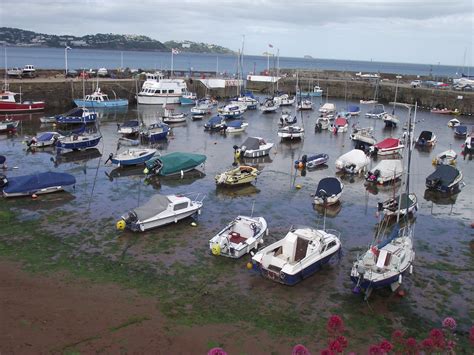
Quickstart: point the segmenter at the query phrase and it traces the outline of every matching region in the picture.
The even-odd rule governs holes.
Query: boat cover
[[[166,176],[175,174],[181,171],[187,171],[192,169],[205,162],[207,157],[205,155],[192,153],[174,152],[157,158],[161,161],[163,165],[158,175]]]
[[[439,165],[433,173],[429,175],[426,179],[426,183],[430,182],[439,181],[440,186],[448,186],[458,177],[459,173],[459,171],[455,168],[449,165]]]
[[[467,126],[463,125],[458,125],[460,126],[455,127],[455,134],[460,135],[466,135],[467,133]]]
[[[379,173],[379,177],[386,178],[393,177],[396,173],[400,174],[402,171],[403,173],[403,168],[402,161],[400,160],[381,160],[380,163],[375,166],[369,173],[369,175],[371,174],[375,174],[375,173],[378,169]]]
[[[429,141],[433,138],[433,133],[430,131],[422,131],[419,136],[418,140],[422,140]]]
[[[226,123],[227,128],[228,127],[239,128],[242,126],[243,122],[242,120],[236,120]]]
[[[140,124],[138,120],[130,120],[132,121],[127,121],[123,123],[120,127],[136,127],[140,125],[138,124]]]
[[[222,122],[223,118],[219,116],[215,116],[211,118],[210,118],[208,122],[205,124],[208,126],[214,126],[220,124]]]
[[[390,234],[386,239],[382,241],[376,246],[379,250],[390,243],[391,242],[399,236],[400,227],[401,226],[397,223],[393,228]]]
[[[348,122],[346,118],[342,117],[338,117],[335,121],[335,125],[338,126],[346,126],[344,125],[348,124]]]
[[[342,162],[344,165],[347,164],[354,164],[357,166],[363,167],[363,166],[367,165],[369,161],[364,151],[358,149],[354,149],[339,157],[337,160]]]
[[[384,106],[382,105],[376,105],[373,109],[368,111],[367,113],[370,114],[376,115],[381,114],[385,112]]]
[[[260,147],[260,139],[255,137],[248,137],[241,146],[242,150],[258,150]]]
[[[401,198],[401,200],[400,200],[400,196],[396,196],[397,204],[399,200],[401,202],[401,209],[406,209],[414,204],[415,202],[414,198],[409,194],[407,195],[406,193],[402,193]]]
[[[393,148],[399,146],[400,142],[399,143],[399,139],[393,138],[387,138],[374,145],[376,148],[381,149]]]
[[[170,202],[167,196],[157,194],[157,195],[152,196],[150,200],[143,205],[136,208],[133,211],[136,215],[139,221],[143,221],[148,219],[166,210]]]
[[[342,190],[342,185],[340,181],[336,178],[332,177],[328,177],[320,180],[317,187],[316,192],[316,196],[322,198],[323,198],[324,193],[322,193],[322,191],[326,191],[326,196],[330,196],[339,194]]]
[[[55,132],[46,132],[39,134],[36,138],[37,141],[43,142],[52,140],[56,134]]]
[[[13,177],[9,177],[7,185],[3,190],[6,193],[10,194],[23,193],[32,194],[39,190],[51,187],[72,185],[76,183],[76,179],[73,175],[65,173],[49,172],[45,172],[43,173],[39,173],[28,175]]]
[[[360,111],[360,107],[355,105],[349,105],[348,108],[348,112],[354,113],[352,112],[358,112]]]

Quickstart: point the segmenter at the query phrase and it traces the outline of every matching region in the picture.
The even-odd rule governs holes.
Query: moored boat
[[[7,119],[3,121],[0,121],[0,132],[14,132],[18,126],[19,125],[19,121],[15,120]]]
[[[161,121],[164,123],[169,124],[186,122],[186,116],[188,116],[184,113],[174,113],[174,108],[171,106],[167,105],[163,105],[164,112],[162,118],[161,116]]]
[[[278,109],[279,105],[274,102],[273,99],[268,99],[260,106],[260,111],[261,109],[262,113],[274,113]]]
[[[383,104],[376,104],[373,109],[372,109],[367,112],[366,112],[365,116],[369,118],[383,118],[383,117],[386,113],[385,109]]]
[[[244,112],[245,112],[246,108],[245,104],[237,102],[239,103],[235,104],[230,104],[225,106],[218,109],[218,114],[223,117],[228,119],[237,118],[241,117]]]
[[[415,193],[410,193],[407,195],[404,191],[400,196],[396,196],[385,201],[381,203],[381,205],[379,208],[385,216],[390,217],[398,215],[403,216],[409,213],[415,213],[418,209],[417,197]]]
[[[72,124],[77,124],[92,123],[96,122],[97,116],[97,112],[92,112],[85,108],[79,107],[81,108],[75,108],[71,110],[66,113],[55,116],[57,123]]]
[[[239,185],[248,184],[255,180],[258,176],[260,172],[255,168],[250,166],[240,165],[239,167],[233,168],[215,176],[215,181],[217,185],[235,186]]]
[[[236,133],[240,133],[245,131],[248,126],[248,123],[241,120],[233,120],[235,121],[226,122],[225,125],[226,126],[225,131],[227,133],[231,133],[229,134]]]
[[[463,175],[461,171],[452,166],[448,165],[438,165],[435,171],[426,178],[426,187],[429,189],[438,191],[444,193],[452,193],[458,191],[461,183],[463,179]]]
[[[237,147],[237,152],[239,155],[243,155],[243,157],[252,158],[256,158],[268,155],[270,151],[274,144],[269,142],[266,142],[263,138],[259,137],[248,137],[243,143],[240,147],[241,148]]]
[[[355,127],[352,132],[350,136],[350,139],[354,141],[357,147],[361,142],[364,146],[370,146],[376,144],[376,140],[373,135],[373,129],[370,127],[361,128]]]
[[[298,103],[297,108],[299,110],[311,110],[313,109],[313,105],[311,101],[306,99],[303,99]]]
[[[367,172],[366,177],[366,181],[373,183],[381,184],[381,185],[393,182],[401,178],[403,174],[403,168],[402,161],[397,159],[389,159],[380,161],[375,167]]]
[[[34,112],[43,111],[45,107],[45,101],[32,101],[28,100],[24,101],[21,101],[21,95],[17,93],[12,92],[7,89],[0,93],[0,113],[11,113],[30,112]],[[15,97],[16,95],[20,95],[20,101],[17,101]]]
[[[118,124],[118,133],[124,135],[132,135],[138,133],[140,129],[140,122],[137,120],[129,120],[131,121],[127,121],[122,124]]]
[[[382,156],[391,155],[401,153],[404,147],[403,143],[399,139],[395,138],[387,138],[373,145],[370,149],[371,154]]]
[[[343,172],[352,174],[356,174],[360,173],[364,171],[368,165],[370,161],[369,159],[363,151],[358,149],[354,149],[342,155],[336,160],[335,165],[337,170]]]
[[[468,135],[467,134],[468,129],[466,125],[459,125],[454,128],[454,136],[458,138],[464,138]]]
[[[205,130],[210,131],[218,131],[226,128],[226,122],[224,118],[224,117],[219,116],[216,116],[212,117],[205,123],[204,128]]]
[[[209,240],[209,245],[212,255],[220,256],[218,255],[234,258],[239,258],[253,250],[257,250],[259,245],[263,244],[264,235],[268,232],[267,221],[262,217],[258,217],[238,216],[223,229],[216,234],[213,238]]]
[[[303,155],[301,159],[295,161],[295,167],[299,168],[300,167],[304,169],[305,168],[309,169],[309,170],[317,168],[317,167],[325,164],[328,162],[329,158],[328,154],[322,153],[314,155],[307,156],[309,155]]]
[[[81,150],[91,148],[97,146],[102,137],[102,135],[98,133],[87,134],[86,132],[81,134],[73,134],[69,136],[59,137],[56,143],[56,145],[58,148],[74,150]]]
[[[447,124],[449,128],[450,126],[451,128],[459,126],[462,123],[456,118],[452,118],[454,119],[449,120]]]
[[[304,136],[304,128],[301,127],[296,125],[290,125],[279,128],[277,135],[283,140],[288,139],[292,140],[295,139],[302,139]]]
[[[73,175],[65,173],[47,172],[20,176],[12,177],[0,176],[0,188],[2,189],[4,197],[11,197],[28,196],[51,193],[63,190],[65,186],[73,185],[77,182]]]
[[[325,103],[320,107],[318,111],[321,113],[325,114],[329,114],[337,112],[336,111],[336,105],[332,103]]]
[[[39,133],[29,141],[27,143],[28,146],[34,148],[40,148],[47,147],[55,145],[58,140],[61,136],[58,132],[41,132],[43,133]]]
[[[433,132],[429,131],[422,131],[419,136],[415,143],[416,146],[423,147],[430,147],[432,146],[436,143],[437,139],[436,135]]]
[[[148,140],[148,141],[153,142],[166,139],[170,131],[170,127],[166,124],[164,123],[158,122],[150,125],[146,127],[140,132],[141,136]]]
[[[454,165],[456,162],[457,157],[457,153],[454,150],[450,149],[438,154],[433,160],[433,164],[438,165]]]
[[[182,175],[183,174],[194,169],[205,162],[207,157],[201,154],[178,152],[174,152],[165,155],[153,157],[145,162],[146,167],[144,171],[147,174],[154,174],[162,176]]]
[[[186,82],[182,79],[164,79],[162,73],[146,74],[146,80],[137,96],[137,100],[138,104],[149,104],[153,105],[164,104],[176,104],[180,103],[180,98],[187,93],[187,87]]]
[[[334,204],[339,201],[343,191],[344,187],[343,183],[338,179],[334,177],[327,177],[320,180],[317,187],[314,195],[314,199],[313,203],[316,205],[330,205]]]
[[[397,116],[393,114],[385,113],[382,118],[385,124],[385,127],[396,127],[399,123],[400,122]]]
[[[105,163],[110,159],[112,163],[121,166],[127,166],[143,164],[150,159],[156,154],[157,150],[150,148],[130,148],[116,155],[111,154]]]
[[[284,126],[289,125],[296,124],[297,120],[297,119],[296,115],[292,115],[291,113],[286,111],[282,111],[281,118],[280,116],[279,122],[279,126]]]
[[[79,107],[94,108],[100,108],[121,107],[128,106],[129,103],[127,99],[123,99],[117,98],[113,99],[109,99],[108,95],[102,92],[98,86],[95,91],[91,94],[84,97],[84,99],[74,99],[74,103]]]
[[[349,105],[347,109],[348,113],[349,112],[351,116],[355,116],[360,114],[361,110],[360,112],[360,107],[355,105]]]

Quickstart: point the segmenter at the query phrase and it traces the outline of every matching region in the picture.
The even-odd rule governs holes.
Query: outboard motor
[[[29,148],[32,144],[37,142],[37,141],[36,137],[33,137],[29,142],[28,140],[27,145]]]
[[[6,176],[2,174],[0,174],[0,188],[4,188],[8,183],[8,180]]]

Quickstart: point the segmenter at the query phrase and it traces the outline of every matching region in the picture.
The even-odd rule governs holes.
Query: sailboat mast
[[[411,160],[412,148],[412,133],[413,135],[411,124],[411,113],[409,119],[408,133],[409,149],[408,153],[407,174],[407,179],[406,188],[407,200],[408,198],[409,191],[410,173]],[[417,106],[417,102],[415,102],[414,119],[416,121]]]
[[[4,79],[4,89],[5,91],[8,90],[7,75],[8,77],[7,70],[8,72],[7,65],[7,48],[5,44],[4,49],[5,66]]]

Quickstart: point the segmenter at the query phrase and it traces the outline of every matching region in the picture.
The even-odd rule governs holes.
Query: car
[[[416,88],[421,86],[422,82],[421,80],[415,80],[411,82],[410,85],[411,87]]]
[[[69,77],[74,78],[78,76],[78,72],[75,70],[68,70],[66,74],[66,77]]]

